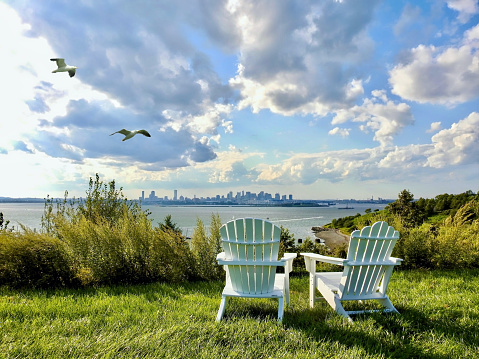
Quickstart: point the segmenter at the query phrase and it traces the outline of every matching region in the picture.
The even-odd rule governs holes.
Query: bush
[[[419,227],[414,228],[408,231],[404,230],[400,233],[400,238],[397,242],[392,254],[395,257],[404,259],[401,265],[402,269],[413,268],[431,268],[433,252],[436,249],[434,245],[434,239],[428,225],[426,224]]]
[[[56,220],[57,227],[56,231],[58,235],[65,243],[73,262],[74,269],[84,285],[99,284],[142,283],[154,281],[161,281],[176,282],[194,278],[191,253],[188,244],[182,235],[178,232],[153,228],[145,213],[133,214],[127,207],[123,207],[123,214],[114,227],[107,221],[98,221],[94,223],[81,216],[76,223]]]
[[[24,229],[24,233],[19,233],[0,231],[0,285],[4,285],[16,288],[28,287],[35,288],[43,288],[73,286],[78,284],[71,266],[70,257],[63,242],[44,234],[37,233]]]
[[[193,233],[191,240],[191,247],[195,260],[197,273],[200,279],[204,279],[209,280],[222,278],[224,274],[222,267],[217,264],[216,257],[218,253],[222,251],[221,242],[221,237],[219,231],[221,224],[219,216],[213,214],[212,217],[210,229],[210,235],[208,236],[206,232],[206,228],[203,223],[198,217],[197,221],[197,225]]]
[[[435,245],[436,249],[432,261],[436,268],[475,268],[479,267],[479,222],[477,220],[470,224],[464,224],[460,226],[443,226],[439,231]]]
[[[129,203],[115,187],[114,180],[105,186],[97,174],[96,180],[90,179],[86,200],[68,200],[68,191],[62,202],[56,202],[56,210],[52,200],[47,197],[42,222],[43,233],[35,233],[25,230],[14,235],[4,230],[0,231],[0,285],[39,287],[50,287],[60,285],[103,285],[133,283],[143,283],[155,281],[175,282],[210,277],[212,272],[204,270],[202,278],[198,274],[198,267],[207,263],[210,267],[215,256],[216,246],[212,245],[211,255],[197,262],[186,240],[169,216],[166,227],[153,228],[148,217],[149,213],[142,211],[138,203]]]

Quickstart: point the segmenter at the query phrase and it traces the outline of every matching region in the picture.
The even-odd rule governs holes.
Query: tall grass
[[[389,296],[401,315],[377,313],[355,316],[353,325],[346,322],[325,303],[317,303],[312,310],[308,303],[308,276],[291,278],[291,304],[286,310],[282,325],[277,323],[277,300],[232,298],[227,307],[224,321],[216,323],[215,318],[219,305],[224,282],[220,281],[169,284],[161,283],[127,286],[113,286],[81,289],[25,290],[0,289],[0,357],[5,358],[268,358],[427,358],[433,359],[476,358],[479,348],[479,270],[431,271],[416,270],[394,272],[388,291]]]

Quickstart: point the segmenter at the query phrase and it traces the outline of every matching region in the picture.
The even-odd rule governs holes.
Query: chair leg
[[[381,299],[377,299],[377,303],[378,302],[382,305],[389,311],[396,312],[394,313],[399,313],[392,303],[388,297]]]
[[[289,278],[286,278],[285,276],[284,290],[283,295],[284,293],[285,301],[286,306],[288,306],[290,302],[290,297],[289,282]]]
[[[309,299],[310,307],[312,308],[314,307],[315,297],[315,289],[316,291],[315,282],[315,277],[314,273],[310,273],[310,277],[309,294],[310,298]]]
[[[335,304],[335,307],[333,307],[338,314],[345,318],[351,323],[353,322],[352,318],[351,318],[342,305],[339,299],[335,298],[334,300]]]
[[[326,300],[329,305],[340,315],[345,318],[348,319],[349,322],[353,322],[351,317],[349,315],[345,310],[341,303],[340,299],[338,297],[324,282],[320,281],[318,281],[318,289],[323,296],[324,300]]]
[[[216,319],[217,322],[221,321],[224,314],[227,301],[227,297],[223,295],[222,298],[219,309]]]
[[[283,318],[284,312],[284,298],[281,297],[277,299],[279,300],[278,307],[278,322],[281,323]]]

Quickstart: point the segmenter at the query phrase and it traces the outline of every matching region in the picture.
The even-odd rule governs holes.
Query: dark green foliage
[[[325,226],[328,227],[335,228],[343,230],[349,233],[358,228],[357,227],[355,221],[355,219],[359,218],[361,216],[358,212],[356,215],[344,217],[345,218],[333,219],[331,223],[332,224]]]
[[[318,243],[314,243],[308,236],[300,245],[296,246],[292,252],[295,252],[299,255],[294,259],[293,264],[293,274],[298,273],[304,274],[308,273],[305,266],[304,261],[304,257],[299,253],[313,253],[325,255],[332,255],[327,247]],[[327,270],[331,268],[329,264],[319,263],[318,266],[318,270]]]
[[[8,226],[9,222],[8,220],[6,221],[4,221],[4,216],[2,212],[0,212],[0,231],[2,230],[6,230]]]
[[[414,197],[412,193],[407,190],[403,190],[399,195],[398,199],[394,202],[389,204],[386,208],[389,212],[398,217],[401,221],[404,227],[408,228],[412,228],[420,225],[425,221],[426,215],[424,211],[414,201]]]
[[[293,234],[290,233],[288,229],[281,226],[280,248],[279,253],[279,258],[282,258],[284,253],[296,253],[297,257],[293,261],[293,275],[298,274],[303,274],[307,273],[305,269],[304,261],[304,257],[299,254],[303,252],[322,254],[325,255],[330,255],[328,248],[318,243],[314,243],[308,236],[300,245],[297,245]],[[280,266],[277,271],[281,272],[283,271]]]
[[[294,234],[290,234],[288,229],[283,227],[284,226],[280,226],[281,232],[280,237],[279,258],[283,258],[282,257],[284,253],[288,253],[295,252],[296,248],[295,247],[295,241]]]
[[[177,234],[181,235],[182,233],[181,229],[177,226],[177,224],[172,221],[172,217],[169,213],[165,218],[163,223],[160,223],[160,230],[165,231],[171,231]]]

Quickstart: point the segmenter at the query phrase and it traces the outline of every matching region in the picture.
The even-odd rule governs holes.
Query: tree
[[[0,230],[6,230],[8,226],[9,222],[8,220],[6,221],[4,221],[4,216],[2,212],[0,212]]]
[[[414,202],[414,197],[412,193],[405,189],[400,193],[399,192],[398,199],[394,202],[389,204],[386,208],[393,214],[399,217],[404,227],[408,228],[412,228],[422,224],[425,218],[424,212],[421,211],[416,202]]]
[[[279,258],[281,258],[282,257],[284,253],[293,252],[296,250],[294,234],[290,234],[288,229],[281,226],[280,243],[279,254]]]
[[[165,218],[163,223],[160,223],[160,230],[165,231],[170,231],[175,233],[181,235],[182,233],[181,229],[177,226],[177,224],[172,221],[172,217],[169,213]]]

